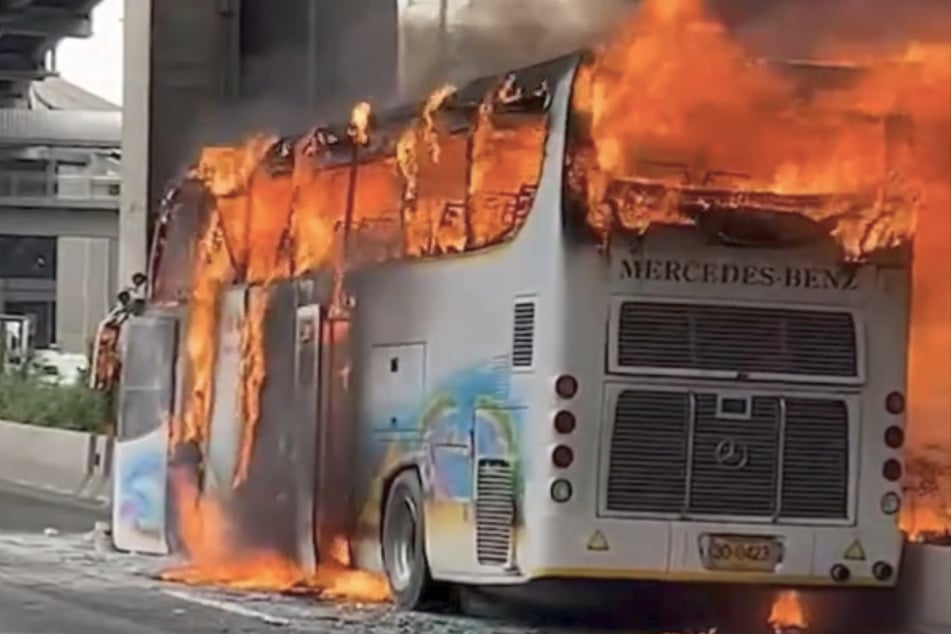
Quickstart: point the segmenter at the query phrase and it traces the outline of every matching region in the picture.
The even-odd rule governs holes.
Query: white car
[[[40,380],[49,384],[65,386],[77,384],[88,367],[88,361],[85,355],[74,353],[67,353],[56,350],[36,350],[33,356],[32,363],[34,367],[34,371]]]

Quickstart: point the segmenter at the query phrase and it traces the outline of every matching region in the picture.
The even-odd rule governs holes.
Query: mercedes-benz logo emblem
[[[743,444],[732,438],[727,438],[720,441],[716,446],[714,453],[714,458],[717,464],[723,467],[733,470],[740,470],[747,466],[749,459],[749,455],[748,448]]]

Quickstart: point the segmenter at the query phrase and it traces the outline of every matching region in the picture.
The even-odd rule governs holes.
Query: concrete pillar
[[[150,156],[151,48],[152,14],[152,0],[124,0],[124,70],[122,146],[122,182],[119,224],[118,278],[124,286],[134,273],[145,270],[147,262],[147,239],[149,196]]]
[[[102,238],[60,237],[58,241],[56,299],[56,319],[57,341],[61,350],[85,354],[90,338],[94,336],[96,327],[109,308],[112,296],[110,267],[114,260],[110,255],[110,240]]]
[[[199,149],[207,141],[206,134],[210,128],[229,124],[229,113],[218,110],[225,89],[229,88],[231,71],[227,66],[230,56],[227,45],[232,39],[231,29],[233,20],[222,0],[153,0],[152,21],[151,93],[149,166],[150,172],[149,201],[156,205],[170,181],[179,176],[196,157]]]

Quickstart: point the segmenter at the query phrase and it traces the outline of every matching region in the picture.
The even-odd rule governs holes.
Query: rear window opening
[[[679,186],[641,179],[617,179],[607,187],[599,213],[601,224],[595,227],[570,194],[566,197],[564,215],[569,234],[579,240],[597,240],[604,243],[617,236],[637,240],[655,229],[679,227],[699,232],[709,244],[737,248],[760,249],[794,249],[811,248],[819,252],[836,253],[844,267],[870,263],[879,266],[906,266],[910,260],[912,241],[897,232],[892,239],[872,244],[885,223],[889,222],[886,213],[878,218],[868,212],[876,206],[875,194],[785,194],[766,191],[750,191],[683,185]]]

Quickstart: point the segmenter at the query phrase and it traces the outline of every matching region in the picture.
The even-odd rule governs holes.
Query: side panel
[[[530,454],[543,454],[548,442],[538,429],[550,429],[552,386],[563,344],[556,335],[562,320],[563,265],[561,202],[565,115],[571,78],[565,78],[557,84],[552,102],[544,165],[534,202],[521,231],[511,243],[471,253],[409,263],[395,263],[355,278],[353,289],[356,296],[354,374],[357,392],[360,460],[356,475],[358,519],[356,562],[361,568],[381,569],[379,534],[387,481],[400,468],[417,468],[423,482],[427,523],[427,552],[435,578],[468,582],[503,583],[519,581],[527,543],[525,522],[547,497],[549,480],[536,478]],[[374,380],[380,361],[373,358],[380,345],[425,344],[425,380],[421,394],[397,405],[376,400]]]
[[[168,548],[165,538],[167,423],[174,409],[176,352],[178,343],[178,322],[172,317],[132,317],[125,327],[123,345],[125,349],[119,401],[119,430],[116,446],[112,520],[115,546],[121,550],[166,555]]]
[[[296,282],[282,282],[270,286],[249,288],[249,319],[260,319],[264,376],[260,394],[260,408],[257,420],[242,421],[242,436],[253,430],[247,477],[234,491],[233,510],[244,543],[251,549],[277,552],[294,561],[308,566],[314,560],[312,548],[301,547],[304,543],[313,541],[309,523],[300,524],[309,517],[313,493],[312,445],[304,446],[313,436],[317,420],[305,420],[296,389],[297,303]],[[255,354],[254,344],[248,344],[250,356]],[[258,307],[267,302],[262,315]]]
[[[296,428],[297,436],[292,446],[297,487],[297,537],[298,561],[305,570],[315,570],[317,561],[315,530],[315,498],[317,468],[316,457],[319,453],[318,438],[320,403],[319,389],[321,372],[320,355],[323,312],[319,305],[307,305],[297,308],[296,319],[295,386],[297,407],[301,418]]]

